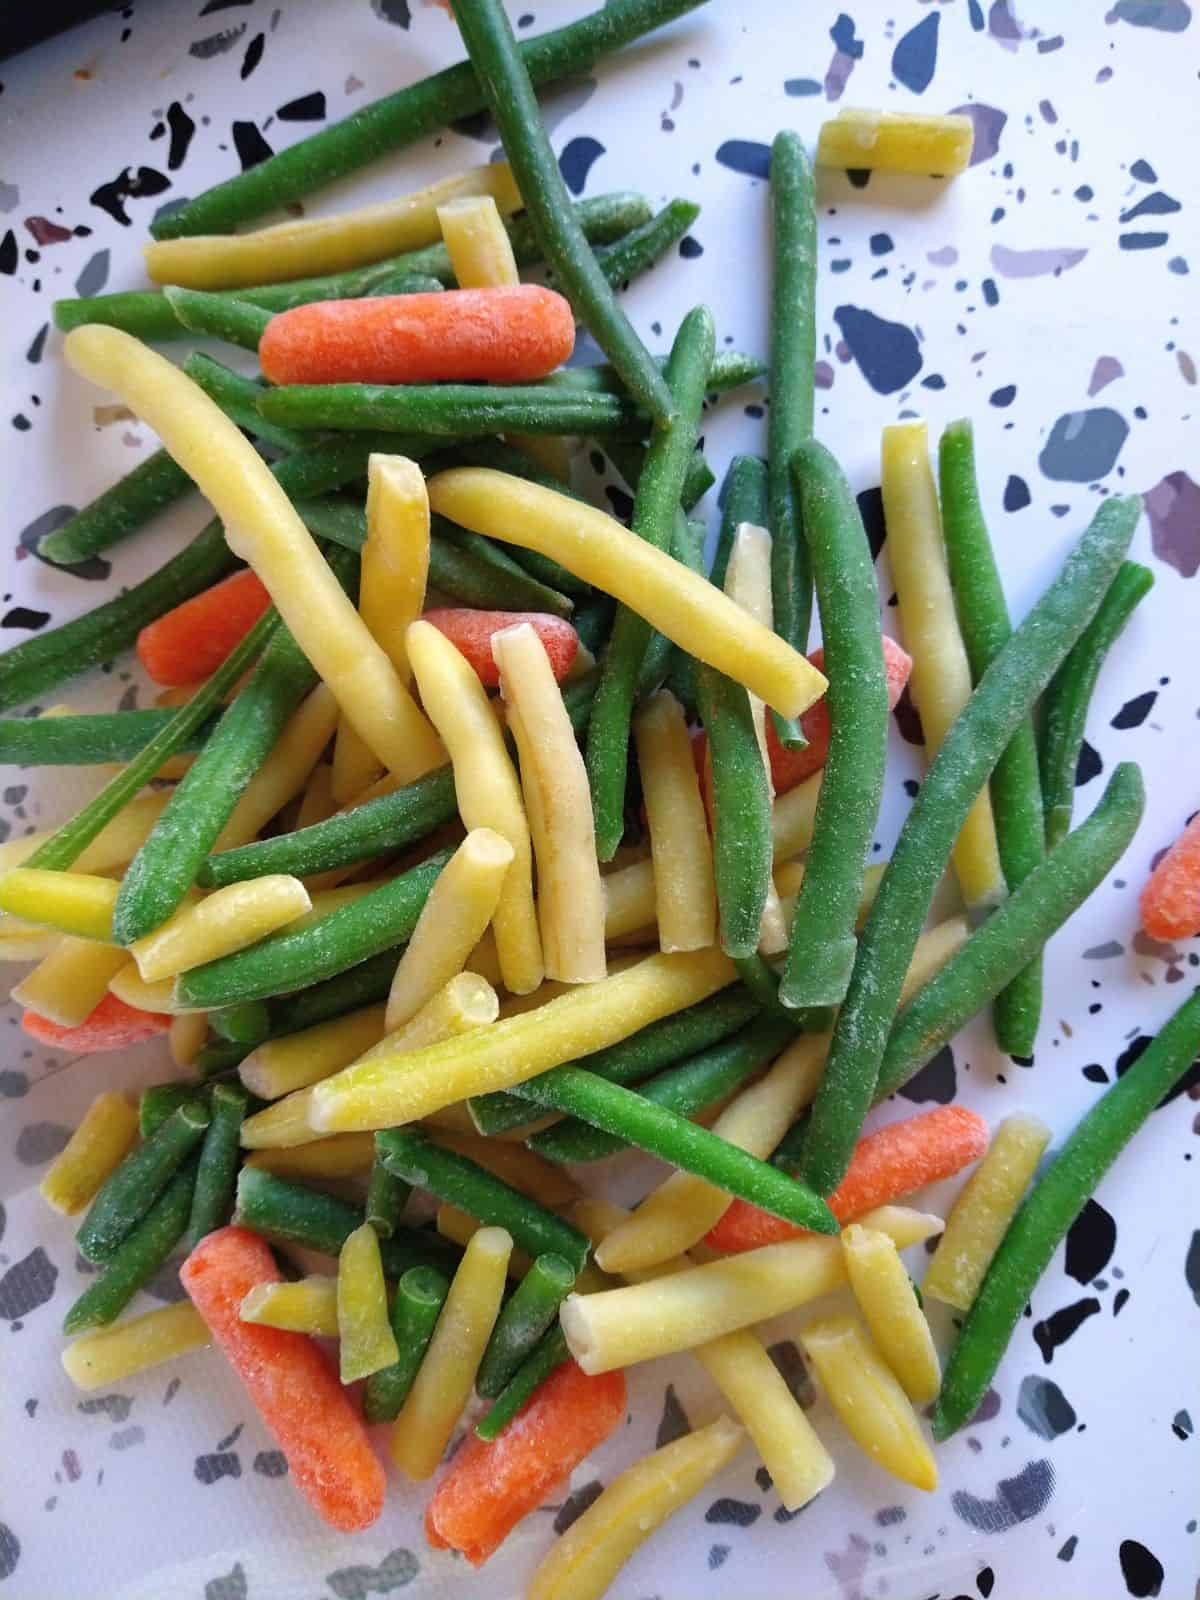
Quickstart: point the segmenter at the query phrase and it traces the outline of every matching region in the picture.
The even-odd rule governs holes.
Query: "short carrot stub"
[[[1156,865],[1140,897],[1140,912],[1143,929],[1152,937],[1164,941],[1191,937],[1200,931],[1200,812],[1188,824],[1183,833]]]
[[[135,1009],[108,992],[83,1022],[73,1027],[62,1026],[35,1012],[26,1010],[21,1019],[21,1028],[39,1043],[58,1050],[75,1054],[99,1053],[137,1045],[167,1032],[173,1019],[170,1015]]]
[[[558,293],[534,284],[311,303],[273,316],[259,345],[259,356],[264,373],[272,383],[419,383],[478,380],[506,384],[529,382],[545,376],[568,359],[574,347],[575,322],[568,302]]]
[[[499,668],[492,654],[492,639],[498,632],[527,623],[534,629],[546,652],[555,680],[561,684],[570,671],[578,652],[579,638],[571,624],[556,616],[544,613],[503,611],[445,607],[428,609],[423,614],[423,620],[435,626],[459,651],[475,671],[486,688],[498,688],[500,679]]]
[[[359,1415],[319,1348],[307,1335],[241,1321],[240,1308],[247,1294],[258,1285],[282,1280],[267,1242],[246,1229],[230,1226],[211,1233],[192,1251],[181,1271],[181,1281],[286,1456],[291,1478],[323,1520],[341,1532],[357,1531],[372,1525],[383,1509],[386,1476]]]
[[[270,605],[270,595],[256,574],[246,568],[185,601],[146,626],[139,632],[136,649],[143,667],[155,683],[169,687],[194,685],[215,671],[242,640]]]
[[[620,1371],[588,1378],[575,1362],[569,1360],[541,1384],[514,1419],[493,1441],[486,1442],[471,1432],[426,1508],[425,1531],[431,1547],[459,1549],[476,1568],[492,1555],[518,1522],[566,1484],[576,1466],[623,1422],[626,1405],[626,1384]]]
[[[986,1153],[990,1134],[984,1119],[962,1106],[941,1107],[884,1127],[860,1139],[842,1182],[827,1201],[839,1223],[851,1222],[881,1205],[890,1204],[930,1183],[949,1177]],[[706,1237],[706,1243],[721,1252],[734,1253],[800,1236],[804,1230],[736,1198]]]

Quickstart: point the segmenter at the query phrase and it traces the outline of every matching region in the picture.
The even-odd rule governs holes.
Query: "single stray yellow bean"
[[[842,108],[836,117],[821,124],[815,161],[821,166],[853,169],[872,169],[923,176],[949,177],[959,174],[971,164],[974,129],[971,119],[963,114],[934,115]]]
[[[64,1349],[61,1358],[65,1372],[78,1389],[89,1391],[104,1388],[212,1342],[207,1324],[188,1299],[82,1335]]]

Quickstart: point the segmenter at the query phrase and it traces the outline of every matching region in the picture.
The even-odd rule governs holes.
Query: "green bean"
[[[364,1417],[371,1423],[394,1421],[402,1408],[425,1355],[449,1288],[446,1278],[431,1267],[412,1267],[400,1278],[391,1310],[391,1322],[399,1353],[398,1361],[368,1377],[363,1394]]]
[[[212,1012],[208,1017],[209,1025],[218,1037],[227,1042],[252,1049],[266,1040],[270,1033],[271,1021],[268,1008],[262,1001],[251,1001]]]
[[[622,1042],[579,1058],[576,1064],[609,1081],[629,1085],[710,1047],[744,1026],[756,1013],[755,1003],[742,987],[731,986],[695,1005],[654,1022]],[[531,1119],[528,1103],[513,1093],[499,1091],[471,1098],[466,1104],[479,1133],[490,1136],[526,1125]],[[568,1124],[560,1122],[553,1131],[565,1132]]]
[[[368,292],[369,297],[380,297],[410,294],[440,293],[445,287],[437,276],[398,271],[389,276],[380,279]]]
[[[238,373],[201,351],[194,351],[183,361],[183,369],[240,429],[288,453],[308,450],[313,446],[311,436],[266,421],[258,412],[257,401],[263,391],[264,383]],[[220,300],[221,296],[211,295],[202,298]]]
[[[211,1119],[201,1147],[192,1198],[187,1236],[189,1249],[228,1220],[232,1210],[237,1174],[240,1164],[240,1130],[246,1111],[248,1096],[240,1084],[220,1083],[214,1086],[211,1098]]]
[[[802,520],[796,506],[790,464],[797,447],[812,434],[813,423],[816,343],[815,307],[817,258],[816,213],[812,173],[800,135],[785,129],[776,135],[771,150],[770,181],[773,251],[770,323],[771,402],[768,414],[768,469],[769,527],[772,537],[772,593],[775,631],[802,653],[807,650],[812,600],[812,582]],[[772,713],[781,740],[791,748],[804,747],[797,723]]]
[[[690,1117],[718,1101],[752,1074],[764,1067],[796,1036],[794,1024],[766,1016],[717,1041],[639,1083],[637,1093],[651,1104],[663,1106],[683,1117]],[[526,1142],[533,1151],[555,1162],[597,1161],[628,1147],[630,1141],[572,1116],[531,1136]]]
[[[495,1439],[512,1420],[542,1383],[557,1369],[572,1358],[557,1320],[548,1329],[475,1428],[476,1435],[487,1442]]]
[[[1127,848],[1142,815],[1145,795],[1138,766],[1123,762],[1113,772],[1100,803],[1086,821],[1033,869],[910,1002],[894,1022],[882,1059],[875,1099],[886,1097],[914,1075],[962,1026],[997,994],[1032,953],[1036,953],[1098,885]]]
[[[677,1113],[639,1093],[608,1082],[574,1066],[559,1066],[526,1081],[516,1090],[533,1103],[574,1116],[766,1210],[816,1232],[835,1233],[839,1225],[823,1200],[803,1183],[793,1179]]]
[[[700,207],[693,202],[676,198],[643,224],[633,229],[619,240],[594,252],[594,259],[609,287],[616,291],[653,267],[685,234],[700,213]],[[561,288],[552,269],[548,274],[548,281],[556,287]],[[576,305],[575,297],[568,288],[567,297]]]
[[[625,394],[624,386],[614,368],[608,363],[570,365],[560,368],[540,381],[541,386],[553,389],[565,389],[578,392]],[[758,358],[739,351],[714,351],[704,386],[706,394],[723,393],[753,381],[766,371],[765,364]],[[655,363],[665,371],[670,357],[654,356]]]
[[[888,691],[881,644],[878,595],[872,554],[853,493],[830,451],[813,439],[800,444],[793,458],[793,486],[816,586],[829,687],[827,693],[832,729],[804,876],[797,899],[780,998],[791,1009],[836,1005],[844,997],[856,953],[855,925],[862,893],[864,865],[872,843],[882,797],[889,725]]]
[[[200,1077],[207,1082],[223,1077],[233,1072],[251,1051],[249,1046],[222,1040],[212,1040],[201,1047],[193,1061],[192,1065]]]
[[[139,1132],[142,1139],[147,1140],[167,1119],[173,1112],[186,1103],[197,1099],[206,1104],[209,1091],[205,1085],[197,1081],[173,1080],[149,1086],[141,1091],[139,1098]]]
[[[369,1179],[366,1203],[366,1218],[381,1238],[391,1238],[411,1192],[411,1185],[389,1171],[376,1156],[373,1163]]]
[[[1037,1284],[1072,1223],[1127,1144],[1189,1068],[1200,1049],[1200,993],[1194,993],[1165,1024],[1148,1048],[1088,1111],[1041,1174],[1005,1234],[952,1349],[933,1416],[934,1439],[945,1440],[974,1415]]]
[[[978,681],[1013,629],[979,496],[972,425],[964,420],[948,424],[939,444],[939,471],[943,530],[949,570],[962,635],[974,682]],[[996,765],[989,785],[1001,866],[1011,891],[1042,861],[1045,847],[1043,809],[1033,718],[1023,720]],[[1039,950],[1031,961],[995,999],[992,1015],[996,1043],[1008,1054],[1025,1059],[1033,1055],[1042,1006],[1042,962]]]
[[[1132,612],[1154,584],[1153,574],[1142,565],[1126,561],[1117,573],[1096,614],[1052,680],[1043,699],[1040,744],[1040,771],[1045,820],[1045,848],[1053,850],[1070,829],[1077,769],[1089,705],[1106,655],[1126,624]]]
[[[602,441],[605,453],[631,490],[636,491],[645,462],[645,447],[635,441],[606,437]],[[702,451],[698,449],[693,453],[686,470],[680,502],[685,514],[690,512],[716,480],[714,475]]]
[[[573,205],[573,211],[588,241],[600,246],[616,242],[655,219],[652,208],[644,195],[634,192],[621,191],[578,200]],[[403,263],[408,271],[429,273],[450,289],[458,285],[445,243],[439,242],[395,259],[397,265]],[[518,266],[539,265],[543,260],[540,245],[531,219],[526,212],[503,218]]]
[[[828,1194],[842,1178],[872,1096],[905,971],[952,844],[970,807],[1012,735],[1095,612],[1129,544],[1141,507],[1140,499],[1106,499],[1053,583],[993,660],[935,756],[905,822],[864,927],[846,999],[835,1022],[830,1051],[804,1143],[799,1171],[815,1189]]]
[[[256,351],[273,313],[233,294],[217,294],[179,287],[166,287],[164,294],[181,323],[191,332],[225,341],[251,351]]]
[[[351,115],[207,191],[156,222],[151,231],[157,239],[231,230],[238,224],[281,208],[385,155],[415,143],[465,117],[485,109],[485,97],[470,63],[464,61],[359,109]],[[693,8],[697,0],[610,0],[609,4],[567,26],[528,41],[519,49],[527,71],[538,85],[588,72],[598,59]]]
[[[574,614],[572,620],[581,645],[588,649],[593,656],[599,656],[606,647],[616,609],[616,602],[609,596],[597,592],[594,598],[581,605]]]
[[[706,307],[697,307],[687,314],[679,328],[665,374],[673,408],[670,420],[656,425],[636,493],[631,529],[651,546],[665,551],[670,545],[686,467],[697,442],[704,381],[712,361],[715,337],[714,322]],[[604,658],[586,746],[586,764],[592,798],[597,855],[601,861],[612,860],[624,831],[624,809],[631,717],[642,664],[654,630],[648,622],[628,606],[619,605]]]
[[[206,744],[171,795],[166,806],[124,874],[113,912],[113,935],[118,943],[129,945],[165,922],[180,907],[249,781],[275,746],[286,722],[317,681],[316,673],[282,621],[278,621],[248,684],[228,706]],[[354,560],[339,550],[336,555],[344,569]],[[344,583],[350,575],[346,569],[338,573]]]
[[[376,1156],[390,1172],[415,1186],[425,1189],[441,1200],[466,1211],[483,1223],[506,1228],[516,1246],[533,1256],[552,1251],[565,1257],[577,1273],[586,1261],[590,1247],[587,1237],[546,1208],[463,1155],[435,1145],[420,1132],[409,1128],[391,1128],[376,1134]]]
[[[294,384],[264,391],[258,404],[267,420],[295,427],[343,430],[376,429],[442,438],[469,437],[514,431],[541,434],[600,434],[636,430],[645,425],[633,402],[614,395],[548,390],[535,385],[485,386],[460,383],[396,385],[334,383],[330,384]]]
[[[642,699],[664,682],[675,665],[687,663],[688,672],[680,665],[678,682],[685,692],[676,696],[690,709],[695,704],[694,660],[664,635],[652,628],[639,669],[636,690],[637,699]],[[702,526],[695,531],[685,518],[681,508],[676,506],[670,541],[671,554],[677,561],[699,573],[703,573],[702,551],[704,530]]]
[[[371,1004],[386,1000],[401,953],[400,947],[394,947],[329,979],[271,1003],[272,1027],[271,1037],[275,1038],[298,1032]]]
[[[703,663],[695,674],[700,717],[708,736],[712,768],[713,850],[722,947],[734,958],[750,957],[757,951],[762,916],[772,879],[773,857],[770,796],[766,772],[756,734],[749,696],[745,688]]]
[[[160,448],[60,526],[39,541],[38,554],[55,564],[68,565],[86,560],[124,539],[194,488],[191,478]]]
[[[63,1323],[64,1332],[72,1335],[112,1323],[140,1288],[152,1278],[171,1256],[188,1226],[197,1167],[197,1158],[191,1157],[174,1173],[157,1199],[108,1260],[105,1271],[89,1285],[68,1310]]]
[[[163,731],[176,713],[173,708],[109,713],[0,719],[0,763],[35,766],[88,765],[125,762],[135,757],[151,739]],[[215,725],[211,722],[202,726],[178,748],[182,750],[199,750]]]
[[[537,578],[506,549],[482,535],[463,528],[437,513],[431,514],[431,528],[441,546],[450,546],[473,557],[479,565],[495,575],[493,595],[503,594],[508,598],[503,606],[493,597],[491,607],[497,609],[535,609],[566,617],[571,614],[574,605],[565,595]]]
[[[550,270],[576,312],[620,372],[631,395],[661,424],[670,417],[675,407],[668,386],[617,301],[613,290],[575,219],[565,181],[542,122],[527,65],[499,0],[466,0],[455,13],[459,31],[502,140],[505,151]]]
[[[33,852],[24,864],[33,867],[62,870],[71,866],[80,854],[135,794],[158,773],[166,759],[180,749],[210,718],[227,693],[265,645],[278,622],[272,610],[266,613],[186,704],[177,709],[171,721],[73,817]]]
[[[766,464],[760,457],[738,454],[731,461],[721,492],[722,517],[711,572],[711,580],[716,587],[723,589],[737,529],[743,522],[764,527],[768,525],[768,474]]]
[[[104,1181],[75,1237],[78,1250],[88,1260],[97,1264],[110,1260],[122,1242],[138,1225],[176,1172],[205,1134],[211,1116],[206,1103],[193,1098],[177,1108],[145,1142],[131,1151]]]
[[[329,978],[407,940],[436,878],[452,852],[441,851],[354,902],[338,908],[297,931],[285,931],[246,949],[183,972],[175,983],[180,1007],[208,1010],[246,1000],[268,998]]]
[[[574,1286],[576,1273],[570,1262],[558,1254],[548,1253],[537,1257],[501,1311],[482,1358],[475,1381],[476,1392],[484,1398],[497,1398],[557,1318],[559,1304]]]
[[[298,1246],[336,1257],[349,1234],[364,1223],[363,1210],[331,1195],[294,1184],[261,1168],[243,1166],[237,1182],[234,1222],[278,1242]],[[391,1238],[379,1242],[385,1276],[397,1280],[413,1267],[426,1266],[452,1271],[461,1253],[457,1246],[428,1230],[397,1228]]]

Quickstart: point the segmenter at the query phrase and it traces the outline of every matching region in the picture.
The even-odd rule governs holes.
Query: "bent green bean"
[[[697,307],[682,320],[665,373],[674,411],[670,421],[656,425],[636,493],[632,521],[633,532],[657,549],[667,550],[672,537],[687,463],[696,445],[705,381],[714,356],[715,328],[707,308]],[[602,861],[611,860],[622,838],[631,717],[641,668],[654,628],[631,608],[619,604],[604,659],[588,733],[585,757],[593,808],[597,856]]]
[[[1012,735],[1095,612],[1128,547],[1141,509],[1141,500],[1113,498],[1105,501],[1051,585],[993,660],[934,758],[902,829],[864,927],[847,995],[836,1020],[825,1072],[815,1100],[801,1156],[800,1173],[818,1192],[830,1193],[843,1176],[876,1086],[881,1060],[907,966],[953,842],[970,807]]]
[[[1118,1156],[1192,1064],[1200,1047],[1200,993],[1194,993],[1171,1017],[1146,1050],[1092,1107],[1053,1157],[1011,1223],[993,1259],[947,1363],[933,1417],[934,1439],[943,1441],[969,1420],[978,1407],[1038,1282],[1072,1223]]]
[[[421,1266],[409,1269],[399,1280],[391,1311],[391,1323],[399,1352],[398,1361],[369,1376],[363,1394],[363,1411],[367,1422],[377,1423],[395,1420],[404,1404],[428,1347],[449,1288],[447,1279],[432,1267]]]
[[[500,1313],[478,1369],[475,1384],[476,1392],[483,1398],[496,1399],[507,1385],[556,1319],[560,1303],[574,1286],[576,1273],[571,1263],[559,1254],[547,1253],[537,1257]]]
[[[123,1241],[130,1235],[205,1134],[210,1122],[210,1110],[204,1102],[193,1098],[177,1108],[145,1142],[131,1151],[103,1183],[75,1237],[78,1250],[89,1261],[100,1264],[111,1259]]]
[[[194,1248],[199,1241],[227,1221],[232,1211],[237,1174],[240,1163],[240,1131],[248,1101],[247,1092],[238,1084],[218,1083],[213,1088],[210,1102],[211,1118],[201,1146],[191,1204],[187,1236],[189,1249]]]
[[[524,53],[519,48],[500,0],[464,0],[454,15],[487,104],[499,130],[506,154],[549,267],[574,309],[621,374],[629,393],[661,424],[675,411],[671,392],[619,304],[572,211],[569,193],[540,115]]]
[[[77,1299],[64,1317],[63,1331],[74,1335],[113,1322],[141,1287],[149,1281],[169,1259],[187,1229],[196,1179],[197,1160],[193,1155],[173,1175],[157,1199],[108,1260],[104,1271]]]
[[[1052,680],[1043,699],[1040,750],[1040,770],[1045,822],[1045,845],[1052,850],[1070,830],[1077,768],[1089,706],[1104,660],[1137,605],[1154,584],[1153,574],[1139,563],[1123,563],[1095,615]]]
[[[980,500],[975,470],[973,430],[968,420],[949,423],[939,443],[939,472],[943,530],[949,570],[962,637],[975,683],[1013,631]],[[1000,859],[1006,883],[1014,889],[1044,858],[1043,807],[1032,716],[1023,720],[992,773],[990,791]],[[993,1026],[998,1047],[1010,1054],[1025,1059],[1033,1054],[1042,1004],[1042,965],[1039,953],[994,999]]]
[[[845,995],[857,948],[855,930],[865,869],[882,800],[889,722],[888,691],[880,636],[879,601],[872,555],[853,492],[828,449],[810,439],[793,456],[793,486],[815,583],[829,682],[827,697],[832,728],[804,875],[796,902],[786,966],[779,990],[780,999],[792,1010],[837,1005]]]
[[[571,1357],[560,1326],[556,1321],[546,1332],[476,1427],[476,1435],[487,1442],[495,1439],[511,1421],[543,1382]]]

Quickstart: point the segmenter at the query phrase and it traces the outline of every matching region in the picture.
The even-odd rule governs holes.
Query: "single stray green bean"
[[[1133,611],[1154,584],[1152,571],[1137,563],[1125,562],[1117,573],[1096,614],[1051,681],[1041,705],[1040,769],[1045,821],[1045,845],[1051,851],[1070,830],[1077,769],[1089,705],[1106,655],[1126,624]]]
[[[555,1320],[477,1425],[475,1431],[479,1438],[489,1442],[497,1437],[551,1373],[571,1358],[559,1323]]]
[[[219,1083],[214,1086],[211,1097],[211,1117],[200,1151],[191,1205],[187,1238],[189,1249],[194,1248],[199,1241],[227,1221],[232,1211],[237,1174],[240,1163],[240,1131],[248,1100],[247,1092],[237,1083]]]
[[[1144,1053],[1103,1094],[1050,1161],[1012,1221],[994,1257],[949,1358],[933,1417],[934,1439],[943,1441],[970,1419],[982,1399],[1034,1289],[1066,1233],[1117,1157],[1187,1070],[1200,1050],[1200,993],[1194,993],[1167,1022]]]
[[[173,1111],[146,1141],[131,1151],[103,1183],[75,1237],[78,1250],[88,1260],[99,1264],[109,1260],[145,1215],[174,1174],[204,1136],[210,1120],[209,1107],[201,1100],[191,1099]]]
[[[555,1253],[545,1253],[537,1257],[501,1311],[481,1361],[475,1380],[476,1392],[484,1398],[497,1398],[556,1319],[560,1303],[574,1286],[576,1274],[570,1262]]]
[[[847,996],[836,1020],[825,1071],[812,1109],[799,1171],[817,1192],[831,1193],[843,1176],[875,1089],[881,1060],[907,966],[952,845],[970,807],[1015,731],[1094,614],[1127,549],[1142,507],[1139,498],[1106,499],[1055,580],[993,660],[938,751],[906,819],[862,931]]]
[[[404,1404],[428,1347],[449,1288],[447,1279],[431,1266],[409,1268],[399,1280],[391,1311],[391,1323],[400,1355],[397,1362],[369,1376],[363,1394],[364,1416],[368,1422],[377,1423],[395,1420]]]
[[[197,1158],[193,1155],[175,1172],[155,1202],[109,1258],[102,1274],[92,1282],[69,1308],[62,1325],[66,1334],[76,1334],[113,1322],[137,1292],[165,1264],[180,1241],[188,1225],[196,1178]]]

